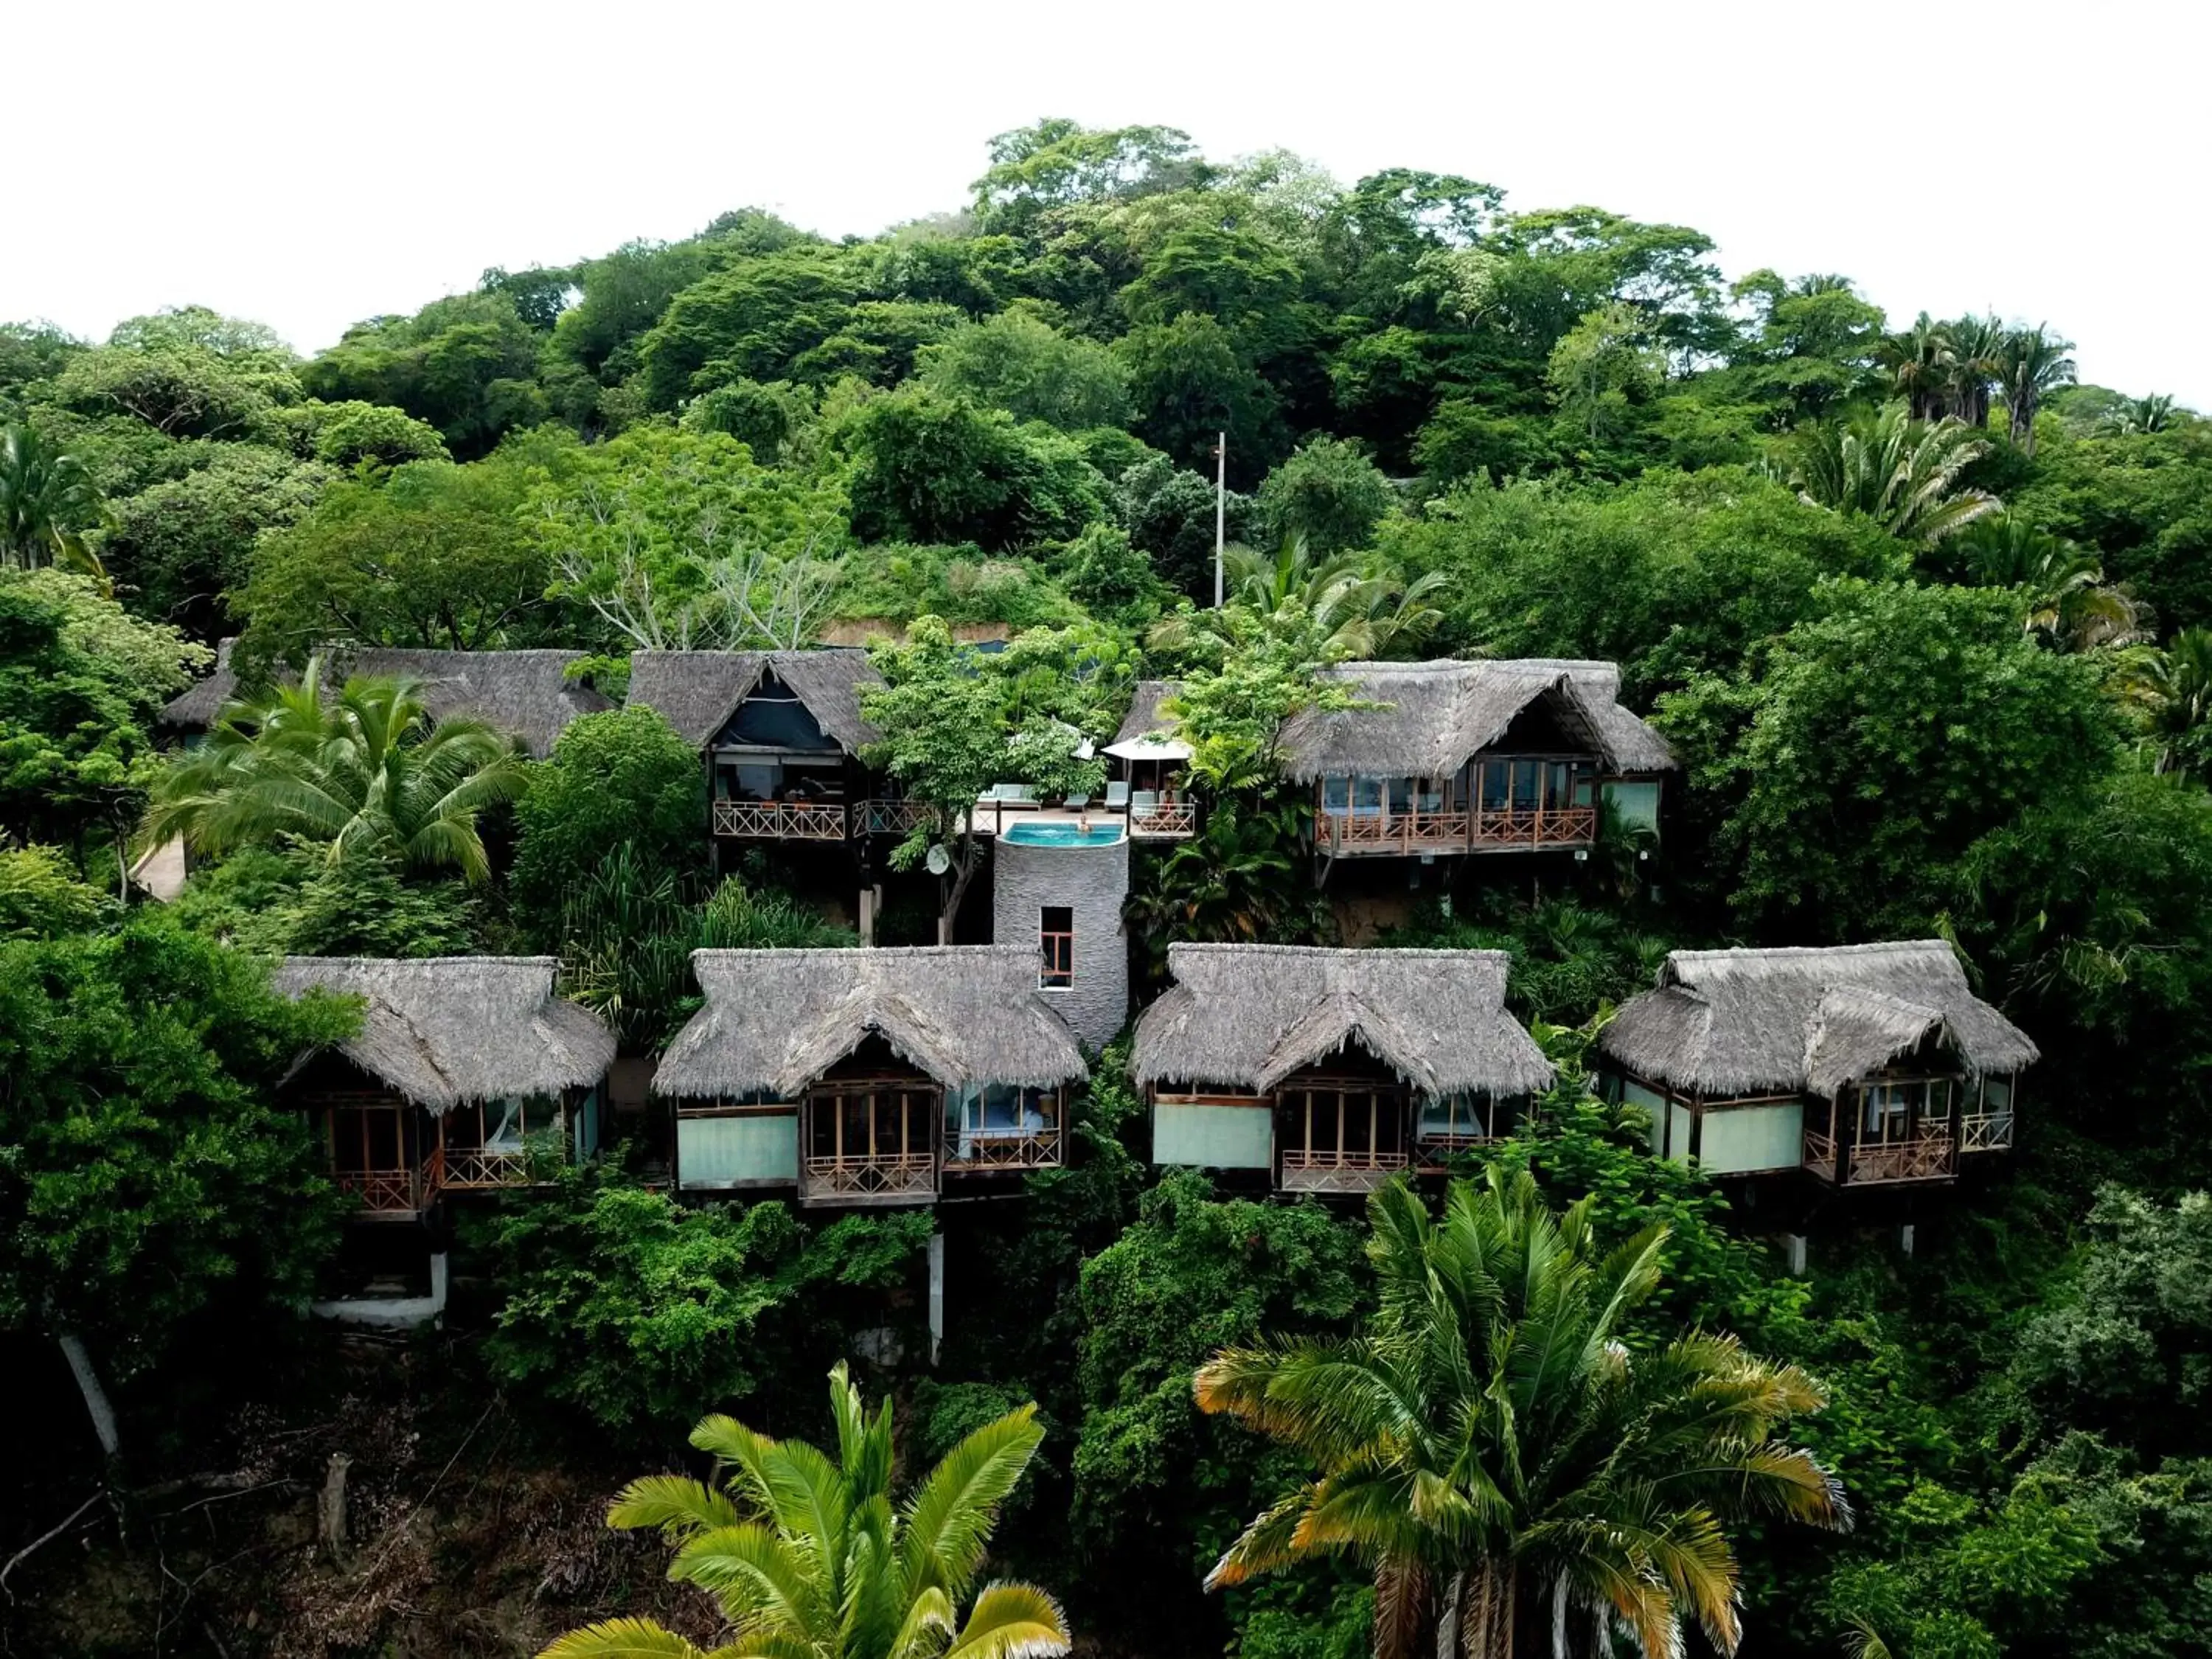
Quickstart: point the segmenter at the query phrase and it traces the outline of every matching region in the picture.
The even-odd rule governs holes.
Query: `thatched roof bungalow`
[[[1033,950],[1010,945],[867,950],[700,951],[692,960],[706,1002],[665,1054],[653,1091],[678,1103],[678,1175],[685,1188],[798,1185],[806,1203],[909,1202],[933,1198],[940,1170],[1034,1168],[1060,1161],[1062,1091],[1087,1073],[1076,1034],[1038,993],[1038,959]]]
[[[1364,950],[1181,943],[1170,945],[1169,969],[1176,982],[1139,1020],[1130,1072],[1152,1101],[1156,1162],[1273,1170],[1285,1190],[1363,1191],[1399,1170],[1434,1164],[1450,1152],[1504,1133],[1515,1103],[1552,1084],[1555,1070],[1504,1005],[1508,957],[1495,951]]]
[[[419,683],[424,704],[433,719],[477,719],[520,741],[534,757],[544,758],[567,725],[581,715],[616,706],[587,683],[569,678],[569,669],[588,653],[561,649],[469,652],[338,646],[327,654],[326,680],[335,685],[354,677],[407,678]],[[220,641],[215,671],[166,706],[159,718],[164,725],[188,733],[207,730],[239,690],[231,659],[234,639]]]
[[[419,1212],[443,1188],[502,1185],[522,1177],[526,1134],[558,1131],[567,1151],[584,1156],[597,1148],[598,1088],[615,1055],[614,1035],[597,1015],[555,994],[557,958],[464,957],[432,958],[291,957],[275,975],[275,988],[295,998],[315,991],[362,999],[361,1030],[331,1052],[301,1056],[281,1087],[283,1099],[313,1117],[325,1136],[334,1174],[378,1212]]]
[[[628,702],[659,711],[684,738],[702,750],[712,781],[714,833],[726,837],[840,842],[869,827],[858,809],[872,791],[860,753],[882,736],[860,711],[862,689],[883,682],[864,650],[850,647],[773,652],[641,651],[633,657]],[[903,834],[903,820],[884,826]]]
[[[1717,1173],[1759,1173],[1804,1166],[1846,1182],[1951,1178],[1960,1155],[2008,1146],[2016,1074],[2039,1058],[2032,1040],[1972,992],[1954,951],[1940,939],[1820,947],[1672,952],[1655,988],[1626,1002],[1598,1040],[1612,1087],[1655,1112],[1654,1149],[1675,1157],[1695,1157]]]

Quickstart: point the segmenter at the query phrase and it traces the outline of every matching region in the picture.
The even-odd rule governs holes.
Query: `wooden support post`
[[[333,1565],[343,1570],[348,1564],[346,1489],[348,1472],[352,1460],[348,1454],[338,1452],[331,1455],[318,1504],[318,1542],[329,1552]]]

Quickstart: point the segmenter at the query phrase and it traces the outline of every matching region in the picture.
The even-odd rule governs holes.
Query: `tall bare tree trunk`
[[[105,1457],[112,1462],[119,1453],[119,1434],[116,1415],[90,1357],[81,1339],[73,1333],[63,1333],[56,1339],[76,1380]]]

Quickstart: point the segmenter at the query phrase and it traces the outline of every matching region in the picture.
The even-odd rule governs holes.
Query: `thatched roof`
[[[1143,738],[1172,736],[1177,723],[1161,710],[1164,702],[1182,690],[1178,681],[1146,680],[1136,684],[1130,705],[1114,738],[1116,743],[1133,741]]]
[[[1289,1074],[1357,1043],[1427,1097],[1468,1091],[1504,1097],[1547,1087],[1555,1074],[1534,1041],[1503,1008],[1509,957],[1492,951],[1366,950],[1180,943],[1170,945],[1169,967],[1176,984],[1148,1009],[1137,1025],[1131,1070],[1139,1085],[1160,1083],[1271,1091]]]
[[[213,725],[223,704],[237,694],[237,679],[230,660],[237,638],[234,636],[222,639],[217,642],[216,661],[211,672],[166,704],[156,718],[161,724],[190,731],[204,731]]]
[[[441,1112],[460,1103],[515,1096],[546,1095],[599,1084],[615,1057],[615,1036],[595,1014],[553,994],[557,958],[463,957],[431,958],[289,957],[273,981],[279,992],[296,997],[313,988],[363,997],[367,1004],[361,1031],[338,1048],[354,1064],[417,1104]]]
[[[333,684],[351,678],[404,678],[420,682],[423,703],[434,720],[457,717],[478,719],[523,743],[533,756],[544,757],[562,730],[578,715],[613,708],[612,702],[589,686],[568,679],[568,668],[587,653],[576,650],[547,649],[472,652],[339,647],[330,651],[325,678]],[[160,717],[163,723],[188,730],[204,730],[213,724],[223,704],[237,695],[238,683],[230,662],[234,639],[219,642],[215,671],[166,706]]]
[[[759,1093],[792,1098],[873,1036],[947,1089],[988,1084],[1048,1087],[1084,1077],[1087,1070],[1073,1031],[1036,992],[1037,957],[1031,948],[1006,945],[892,949],[707,950],[693,952],[693,967],[707,1000],[663,1056],[653,1083],[656,1093],[683,1098],[732,1097]]]
[[[881,733],[860,714],[860,689],[883,683],[863,648],[824,647],[807,650],[765,652],[640,651],[633,656],[628,702],[657,709],[688,742],[703,748],[723,727],[769,669],[789,688],[823,729],[850,754],[881,739]]]
[[[1977,1074],[2010,1073],[2039,1058],[2031,1039],[1972,993],[1954,952],[1941,939],[1832,947],[1673,952],[1662,971],[1657,988],[1627,1002],[1599,1038],[1602,1049],[1638,1076],[1709,1098],[1805,1091],[1831,1099],[1838,1089],[1937,1036]]]
[[[1348,662],[1324,671],[1324,678],[1342,683],[1358,702],[1381,706],[1330,711],[1308,710],[1286,723],[1281,742],[1284,771],[1295,782],[1330,776],[1444,776],[1501,738],[1521,712],[1541,702],[1566,730],[1615,774],[1671,769],[1676,763],[1664,739],[1619,702],[1619,669],[1613,663],[1530,659],[1412,663]]]

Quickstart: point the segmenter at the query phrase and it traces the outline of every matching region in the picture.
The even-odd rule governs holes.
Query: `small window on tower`
[[[1041,908],[1041,958],[1039,984],[1043,988],[1066,988],[1072,985],[1073,974],[1073,921],[1072,908],[1050,906]]]

